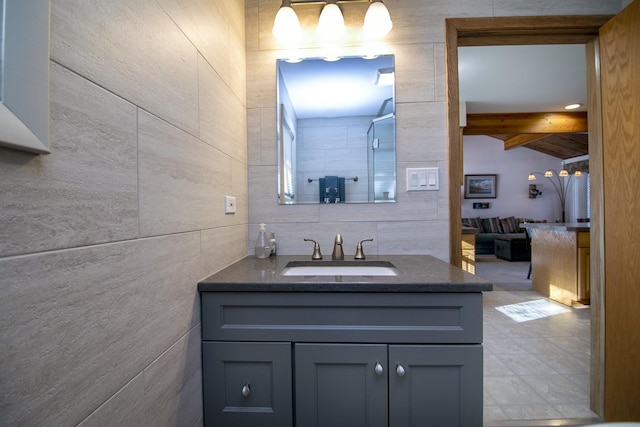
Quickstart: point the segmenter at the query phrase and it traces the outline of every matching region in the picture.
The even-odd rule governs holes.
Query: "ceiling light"
[[[572,104],[567,105],[563,108],[566,110],[572,110],[580,108],[583,105],[579,103],[574,103]]]
[[[374,37],[380,37],[386,35],[391,30],[393,26],[388,9],[386,7],[382,2],[382,0],[373,0],[366,13],[364,21],[363,32],[365,36]]]
[[[334,0],[327,3],[323,8],[320,15],[317,28],[317,31],[320,36],[325,39],[336,39],[343,35],[345,31],[344,19],[341,10],[335,3],[336,0]]]
[[[300,26],[298,18],[295,12],[291,6],[291,0],[283,0],[281,6],[276,15],[272,31],[273,35],[278,39],[284,41],[289,40],[293,40],[300,35]]]

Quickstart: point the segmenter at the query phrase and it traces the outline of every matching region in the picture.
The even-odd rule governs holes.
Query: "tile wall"
[[[0,425],[130,425],[197,425],[202,423],[199,300],[195,284],[202,278],[246,255],[248,211],[244,2],[240,0],[116,0],[105,2],[51,0],[50,124],[51,154],[39,156],[0,148]],[[224,215],[224,195],[236,195],[238,208],[236,215]]]

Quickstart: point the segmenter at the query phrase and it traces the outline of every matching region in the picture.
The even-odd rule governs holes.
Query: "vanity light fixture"
[[[345,30],[344,18],[340,9],[336,3],[336,0],[330,0],[322,9],[319,19],[317,29],[318,35],[323,39],[334,40],[339,38],[344,34]]]
[[[386,7],[381,0],[372,0],[372,1],[366,13],[364,21],[363,32],[367,37],[380,37],[389,33],[393,26],[388,9]]]
[[[272,31],[273,35],[278,39],[283,40],[294,38],[299,36],[301,32],[298,18],[295,12],[291,6],[291,0],[282,0],[281,6],[276,15]]]
[[[295,40],[300,34],[300,26],[298,18],[292,6],[301,5],[324,4],[319,18],[317,31],[321,38],[328,39],[338,39],[345,31],[344,18],[338,4],[358,2],[365,2],[370,3],[365,16],[363,30],[364,36],[372,38],[378,38],[388,33],[393,27],[389,12],[382,0],[328,0],[324,1],[282,0],[281,6],[277,13],[272,30],[273,36],[282,41]]]

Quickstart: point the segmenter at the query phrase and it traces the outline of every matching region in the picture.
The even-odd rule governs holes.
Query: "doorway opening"
[[[589,148],[591,163],[602,163],[601,116],[598,71],[599,55],[597,38],[599,29],[610,17],[606,16],[570,16],[566,17],[552,16],[540,17],[469,18],[446,19],[445,55],[450,169],[449,174],[450,238],[450,259],[452,264],[462,267],[461,190],[463,181],[462,132],[460,121],[458,69],[458,46],[554,44],[585,44],[587,48],[587,61],[589,108],[592,113],[589,117]],[[591,324],[591,363],[590,376],[591,410],[601,416],[604,411],[604,304],[598,297],[603,292],[597,286],[604,286],[604,277],[594,277],[592,283],[599,285],[592,287]],[[592,197],[592,224],[601,229],[600,218],[596,217],[595,212],[602,212],[603,202],[601,197]],[[592,186],[602,189],[602,172],[598,169],[592,171]],[[604,254],[592,254],[592,258],[603,264],[595,269],[604,276]],[[601,247],[601,236],[596,234],[591,238],[596,247]]]

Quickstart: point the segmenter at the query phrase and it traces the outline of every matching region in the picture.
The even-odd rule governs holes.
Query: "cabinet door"
[[[387,363],[387,345],[373,345],[327,344],[295,344],[295,364],[296,426],[303,427],[388,427],[388,386]]]
[[[426,426],[474,426],[481,427],[483,415],[483,378],[482,349],[481,345],[447,345],[404,346],[394,345],[389,347],[389,427]]]
[[[264,427],[284,427],[293,426],[291,344],[287,343],[203,342],[203,364],[204,426],[227,427],[257,426]]]

